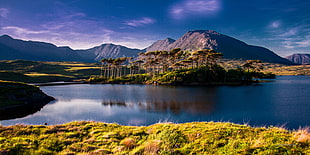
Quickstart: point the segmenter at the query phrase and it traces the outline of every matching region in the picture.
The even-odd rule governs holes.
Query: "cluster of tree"
[[[100,76],[106,78],[113,78],[120,77],[126,75],[126,71],[128,64],[129,61],[133,59],[130,57],[122,57],[120,58],[109,58],[107,59],[105,58],[101,60],[101,72]]]
[[[140,53],[137,62],[143,62],[144,66],[145,69],[147,73],[154,74],[163,73],[170,70],[188,69],[191,68],[198,68],[202,66],[207,66],[211,68],[215,66],[218,59],[222,58],[223,55],[213,50],[206,49],[193,52],[184,51],[179,48],[175,48],[177,49],[173,49],[170,51],[149,51],[151,52]]]
[[[224,55],[213,50],[206,49],[194,51],[195,52],[184,51],[178,48],[167,51],[154,51],[139,53],[138,58],[134,59],[130,57],[112,58],[100,60],[102,62],[100,80],[116,80],[129,75],[126,80],[144,82],[147,80],[173,83],[174,82],[199,82],[203,83],[210,82],[241,81],[248,81],[252,80],[252,76],[261,75],[259,71],[262,69],[261,61],[257,60],[249,60],[238,69],[230,70],[227,71],[218,64],[218,60],[222,58]]]
[[[101,62],[102,63],[101,70],[101,76],[108,78],[114,78],[123,76],[127,74],[129,68],[129,75],[144,73],[148,73],[152,75],[168,71],[181,69],[198,68],[202,66],[208,66],[211,68],[216,65],[217,60],[223,57],[223,55],[212,50],[204,49],[206,50],[200,50],[193,52],[184,51],[179,48],[177,48],[170,51],[154,51],[142,53],[139,53],[139,57],[132,62],[133,58],[129,57],[114,58],[102,59]]]

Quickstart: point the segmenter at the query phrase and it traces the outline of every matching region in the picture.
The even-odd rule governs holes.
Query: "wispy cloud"
[[[281,21],[277,20],[275,21],[274,21],[268,26],[271,28],[276,29],[274,28],[279,28],[281,25]]]
[[[5,8],[0,8],[0,17],[4,18],[8,18],[7,17],[9,13],[9,9]]]
[[[300,31],[298,27],[294,27],[294,28],[287,29],[287,31],[285,31],[277,35],[277,36],[282,37],[292,37],[296,36],[297,32],[298,34],[299,32]]]
[[[17,35],[22,36],[28,35],[31,34],[45,34],[50,32],[48,31],[39,31],[27,30],[29,29],[13,26],[6,26],[8,27],[3,27],[2,30],[4,30],[8,32],[11,32]]]
[[[123,20],[108,21],[103,17],[91,17],[86,13],[61,3],[46,13],[34,14],[34,15],[38,20],[34,21],[33,19],[24,19],[22,23],[14,22],[1,22],[1,20],[7,20],[2,17],[8,17],[10,11],[1,7],[0,14],[0,34],[7,34],[18,39],[40,41],[52,43],[58,46],[69,46],[74,49],[86,49],[106,43],[111,43],[123,45],[132,48],[137,48],[141,49],[151,44],[155,39],[149,39],[153,38],[146,34],[138,34],[134,32],[129,32],[119,28],[118,25],[123,24],[132,27],[141,27],[149,24],[156,23],[155,19],[148,17],[144,17],[127,21]],[[29,23],[34,23],[30,25],[24,23]]]
[[[180,3],[175,5],[171,8],[170,13],[171,14],[173,18],[179,19],[185,17],[189,15],[195,14],[202,15],[212,15],[216,13],[221,9],[220,0],[184,0],[184,1]]]
[[[0,28],[0,34],[6,34],[10,35],[15,38],[26,40],[40,41],[52,43],[58,46],[68,46],[74,49],[86,49],[94,47],[104,43],[111,43],[126,46],[132,48],[137,48],[141,49],[145,48],[155,41],[157,39],[149,39],[149,36],[142,34],[135,34],[120,32],[112,31],[114,30],[104,29],[99,30],[98,28],[96,33],[85,33],[77,31],[66,31],[61,28],[57,29],[58,28],[52,29],[35,30],[14,26],[9,26],[7,27]]]
[[[125,22],[125,25],[127,25],[135,27],[139,27],[144,26],[146,25],[155,23],[155,20],[149,17],[143,17],[143,18],[136,20],[129,20]]]
[[[310,25],[302,24],[301,24],[297,26],[287,27],[281,27],[276,25],[275,23],[273,27],[272,24],[268,26],[270,27],[268,28],[272,28],[274,29],[269,29],[269,33],[270,33],[272,37],[268,40],[278,42],[279,46],[281,46],[286,49],[299,51],[303,49],[304,48],[309,48],[310,46],[310,29],[307,29]]]
[[[113,43],[113,40],[111,38],[113,31],[103,30],[99,31],[95,34],[91,34],[72,31],[44,30],[33,30],[25,28],[14,26],[7,26],[9,27],[4,27],[0,29],[0,33],[8,34],[14,37],[15,38],[26,40],[34,40],[34,41],[38,40],[55,44],[58,46],[69,46],[76,49],[83,49],[93,47],[99,45],[103,43]]]

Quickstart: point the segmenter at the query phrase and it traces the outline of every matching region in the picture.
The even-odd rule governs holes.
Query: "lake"
[[[241,124],[248,124],[252,126],[283,126],[289,129],[297,129],[300,127],[310,126],[310,76],[278,76],[276,79],[269,82],[245,86],[228,86],[206,87],[183,87],[143,85],[80,84],[73,85],[43,86],[41,88],[45,93],[58,99],[50,103],[43,107],[40,111],[22,118],[0,121],[0,125],[31,124],[42,124],[46,123],[50,125],[61,124],[77,120],[98,121],[110,123],[116,123],[124,125],[148,125],[160,122],[170,122],[179,123],[197,121],[212,121],[231,122]]]

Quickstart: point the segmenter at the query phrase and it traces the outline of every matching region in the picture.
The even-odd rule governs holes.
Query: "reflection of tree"
[[[127,107],[126,103],[124,102],[126,101],[119,101],[107,100],[103,100],[102,103],[102,105],[107,106],[114,106]]]
[[[216,97],[215,93],[217,88],[209,88],[208,91],[200,90],[190,93],[191,90],[185,89],[187,91],[177,91],[177,89],[171,88],[159,89],[155,87],[153,88],[155,89],[149,88],[144,95],[149,97],[138,101],[129,100],[123,99],[125,100],[106,100],[102,101],[102,105],[107,106],[114,106],[130,108],[138,107],[139,109],[143,111],[163,113],[171,113],[176,115],[184,113],[195,114],[203,114],[210,113],[213,109],[215,103]]]
[[[203,114],[210,113],[213,109],[214,102],[210,101],[199,101],[191,102],[185,101],[185,102],[174,100],[166,101],[162,101],[156,100],[154,101],[149,101],[145,103],[147,104],[139,104],[139,108],[142,110],[145,110],[151,112],[171,113],[176,114],[188,113],[193,114]]]

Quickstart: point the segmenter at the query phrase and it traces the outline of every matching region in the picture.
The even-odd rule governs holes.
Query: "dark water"
[[[197,121],[215,121],[232,122],[242,124],[248,124],[254,126],[283,126],[290,129],[298,129],[299,127],[310,126],[310,76],[280,76],[272,82],[264,83],[256,85],[244,86],[197,87],[173,87],[161,86],[139,85],[90,85],[86,84],[55,86],[48,86],[40,87],[43,91],[57,99],[44,107],[40,112],[22,118],[0,121],[1,125],[28,124],[60,124],[77,120],[90,120],[128,125],[147,125],[156,123],[169,121],[177,123]]]

